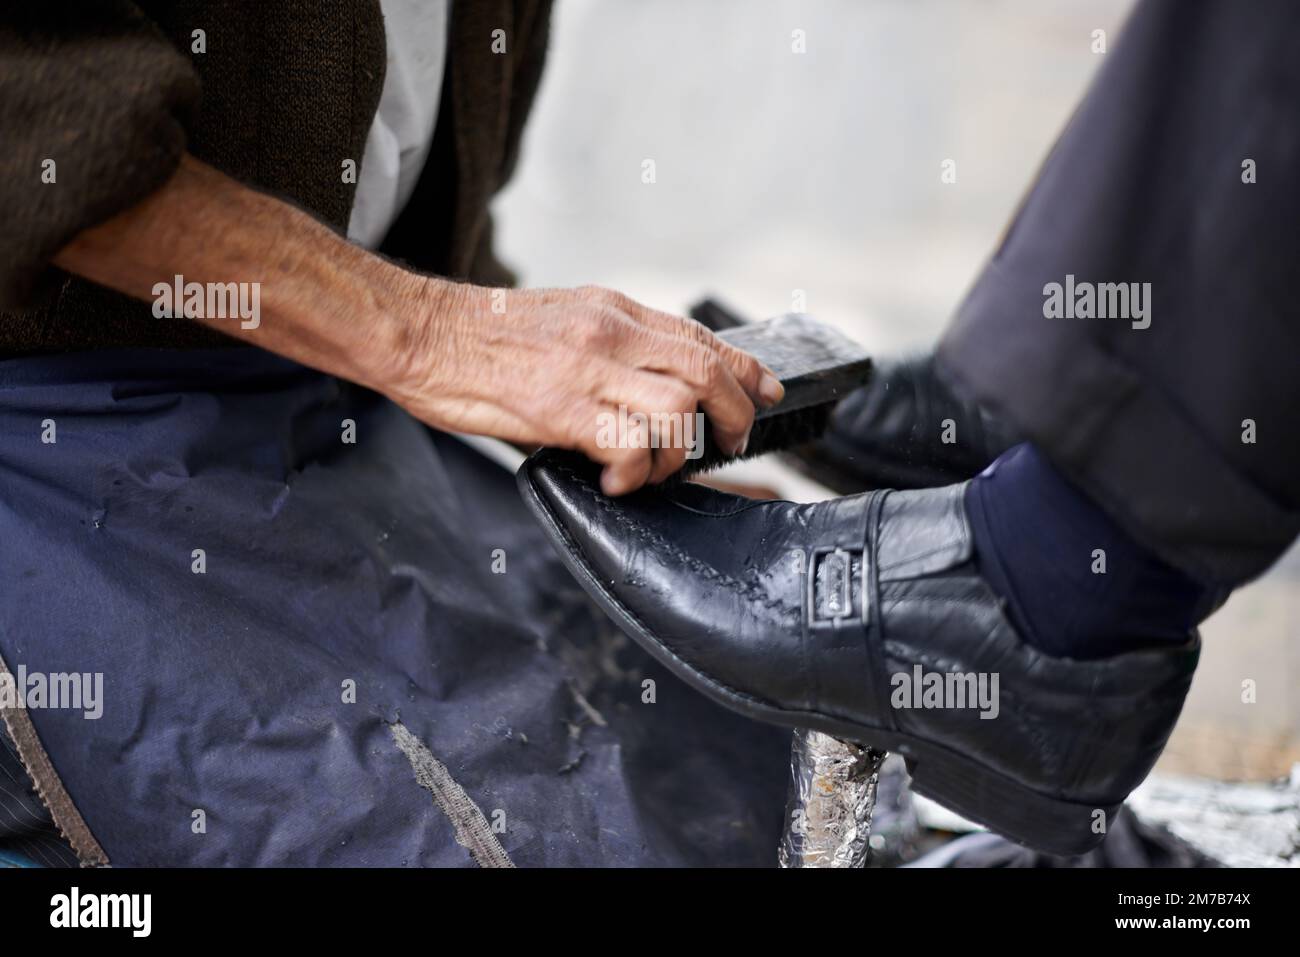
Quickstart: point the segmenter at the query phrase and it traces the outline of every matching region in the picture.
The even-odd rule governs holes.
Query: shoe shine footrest
[[[789,787],[785,828],[778,849],[778,862],[782,868],[865,868],[870,852],[869,842],[872,816],[876,801],[880,767],[886,756],[884,752],[838,739],[817,731],[798,729],[792,732]]]

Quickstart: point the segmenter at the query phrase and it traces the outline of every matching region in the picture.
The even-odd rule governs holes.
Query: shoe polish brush
[[[872,364],[865,350],[839,331],[802,314],[790,314],[758,322],[740,324],[718,330],[716,334],[725,341],[749,353],[772,370],[786,391],[778,405],[758,410],[745,451],[741,456],[722,451],[714,441],[706,420],[701,443],[677,475],[684,479],[732,462],[790,448],[819,437],[826,428],[835,405],[847,393],[867,383]]]

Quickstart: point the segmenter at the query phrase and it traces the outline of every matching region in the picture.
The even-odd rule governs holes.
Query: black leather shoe
[[[1018,441],[1012,431],[979,406],[959,399],[936,374],[932,355],[878,364],[869,384],[850,393],[836,406],[824,436],[787,454],[787,463],[842,495],[880,488],[907,489],[938,487],[970,479]]]
[[[770,723],[815,729],[906,756],[918,791],[1012,839],[1057,854],[1079,854],[1097,845],[1125,796],[1148,774],[1176,720],[1199,655],[1197,634],[1177,649],[1140,650],[1107,659],[1083,661],[1050,658],[1021,641],[972,561],[972,541],[960,485],[921,491],[880,491],[814,504],[749,500],[690,483],[664,486],[614,500],[600,494],[595,468],[570,453],[543,451],[528,459],[518,473],[520,488],[576,578],[623,630],[690,685],[735,711]]]

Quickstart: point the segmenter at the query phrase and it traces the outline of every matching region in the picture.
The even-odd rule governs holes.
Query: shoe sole
[[[529,480],[526,467],[516,474],[520,491],[573,576],[595,602],[630,638],[690,687],[732,711],[774,725],[815,730],[868,747],[899,754],[907,760],[913,789],[968,819],[1021,844],[1053,854],[1073,857],[1086,852],[1101,844],[1121,804],[1076,803],[1041,794],[972,759],[927,740],[898,731],[874,728],[820,714],[780,708],[736,691],[697,670],[661,643],[614,595],[608,594],[592,570],[578,556],[581,551]],[[1104,815],[1104,829],[1096,831],[1099,813]]]

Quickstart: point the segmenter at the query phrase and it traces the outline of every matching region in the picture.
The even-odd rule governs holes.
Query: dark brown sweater
[[[356,187],[342,177],[344,160],[360,161],[380,95],[386,56],[379,0],[47,0],[0,14],[0,259],[0,357],[123,346],[193,347],[231,342],[217,332],[185,320],[154,320],[149,306],[52,268],[50,260],[77,232],[113,217],[164,184],[185,151],[249,185],[293,202],[343,233]],[[381,250],[423,271],[498,285],[513,278],[492,256],[488,202],[511,172],[544,61],[551,0],[454,0],[451,11],[446,74],[434,143],[423,176]],[[507,53],[492,52],[492,33],[504,29]],[[54,183],[43,182],[48,160],[54,160]],[[195,52],[196,30],[202,30],[205,52]]]

